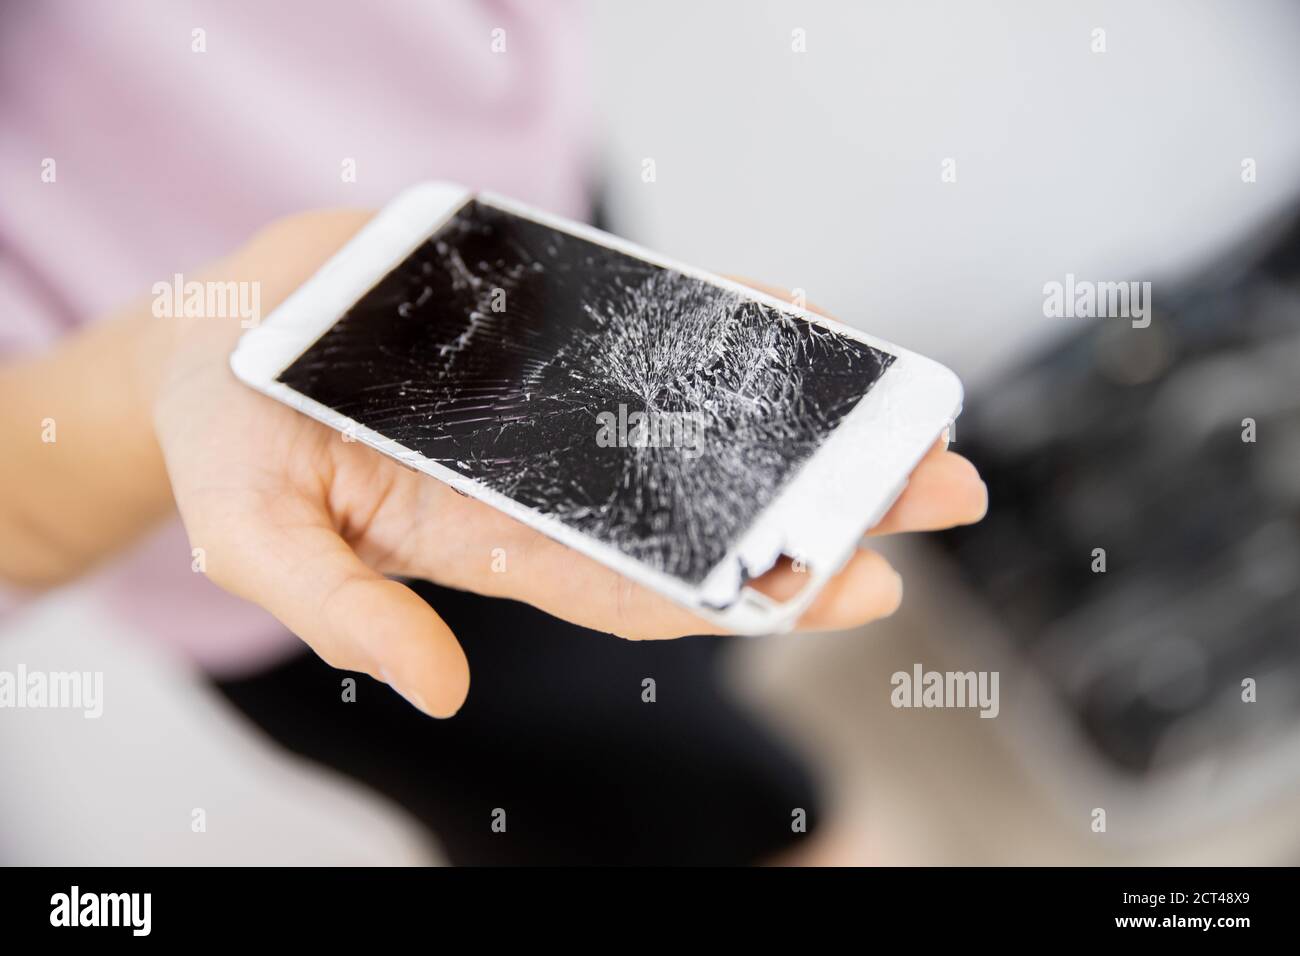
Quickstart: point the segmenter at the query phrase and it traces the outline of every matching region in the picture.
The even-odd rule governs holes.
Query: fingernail
[[[894,571],[897,593],[897,600],[894,606],[884,617],[892,617],[901,607],[904,595],[904,585],[902,576],[896,571]]]
[[[381,668],[381,677],[389,686],[409,703],[423,713],[429,716],[437,716],[430,712],[422,696],[417,692],[404,690],[393,680],[387,670]]]

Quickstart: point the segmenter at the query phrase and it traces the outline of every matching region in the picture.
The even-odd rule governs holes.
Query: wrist
[[[207,315],[208,300],[195,298],[177,303],[174,283],[156,283],[152,301],[135,312],[133,340],[135,344],[133,381],[138,383],[140,404],[150,410],[174,387],[203,373],[225,373],[228,357],[244,330],[244,319],[239,315],[225,315],[220,308]],[[223,287],[228,284],[217,280],[200,279],[181,285],[195,296],[205,295],[205,289]]]

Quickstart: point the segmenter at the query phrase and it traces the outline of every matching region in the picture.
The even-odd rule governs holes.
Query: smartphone
[[[753,634],[787,631],[900,494],[914,466],[959,414],[963,390],[957,376],[936,362],[738,283],[662,257],[614,236],[498,196],[431,182],[403,192],[259,325],[244,334],[230,361],[239,380],[352,438],[482,501],[733,632]],[[748,585],[782,560],[807,577],[798,594],[779,602]]]

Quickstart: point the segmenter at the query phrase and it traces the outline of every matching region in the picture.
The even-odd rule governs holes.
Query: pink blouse
[[[38,349],[167,279],[226,253],[272,218],[313,207],[381,205],[408,184],[435,177],[488,188],[573,217],[585,211],[590,138],[586,39],[577,2],[392,2],[328,6],[303,0],[255,3],[43,2],[0,8],[0,357]],[[271,661],[296,643],[268,613],[224,593],[191,569],[189,546],[177,521],[97,575],[92,588],[109,613],[123,616],[218,673],[238,673]],[[344,166],[355,169],[355,182],[344,182]]]

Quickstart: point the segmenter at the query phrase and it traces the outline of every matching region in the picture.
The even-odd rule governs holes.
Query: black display
[[[388,438],[673,576],[698,585],[803,463],[895,360],[888,354],[737,293],[472,200],[359,301],[277,380]]]

